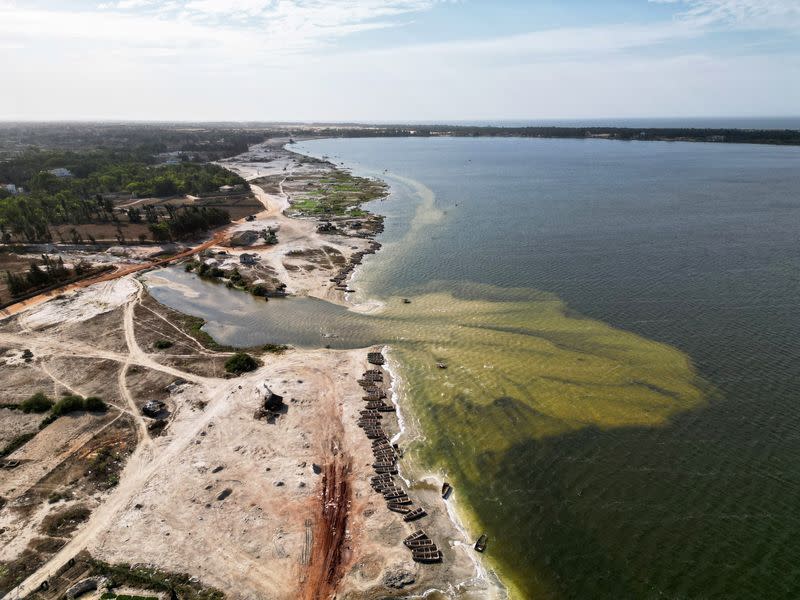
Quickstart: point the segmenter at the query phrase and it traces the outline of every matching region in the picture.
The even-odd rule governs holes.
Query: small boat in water
[[[441,495],[443,499],[447,500],[451,494],[453,490],[452,486],[447,482],[444,482],[442,486]]]
[[[436,361],[436,366],[440,369],[445,369],[447,368],[447,364],[445,362],[439,361],[437,363]]]
[[[486,534],[482,534],[475,543],[474,547],[476,551],[480,552],[484,552],[486,548],[487,544],[488,538]]]

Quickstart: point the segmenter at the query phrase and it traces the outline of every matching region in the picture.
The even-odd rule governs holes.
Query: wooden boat
[[[423,530],[419,529],[414,532],[408,536],[402,541],[406,546],[411,541],[417,539],[428,538],[427,534]]]
[[[444,482],[442,486],[441,495],[443,499],[447,500],[452,492],[453,490],[452,486],[447,482]]]
[[[375,472],[380,474],[385,473],[396,475],[398,472],[396,465],[391,467],[380,467],[374,468]]]
[[[391,407],[381,400],[370,400],[367,404],[367,408],[372,410],[376,410],[383,413],[385,408],[390,408],[391,411],[395,411],[393,407]]]
[[[413,503],[408,496],[402,496],[397,498],[393,498],[387,501],[387,505],[389,503],[394,503],[400,505],[405,505],[409,506],[413,504]]]
[[[377,365],[382,365],[386,362],[383,356],[380,352],[370,352],[367,356],[367,360],[370,364]]]
[[[423,517],[427,515],[426,511],[423,508],[419,507],[412,510],[406,514],[402,519],[406,522],[411,522]]]
[[[476,551],[480,552],[484,552],[486,548],[487,544],[488,538],[486,534],[482,534],[475,543],[474,547]]]
[[[406,545],[413,550],[413,549],[432,548],[436,548],[435,543],[431,539],[426,537],[427,538],[423,538],[409,541]]]
[[[387,502],[387,508],[391,511],[402,514],[407,516],[408,513],[410,513],[410,510],[407,506],[393,502]]]
[[[395,407],[384,403],[383,405],[378,407],[375,409],[379,412],[395,412]]]
[[[416,562],[428,564],[441,562],[443,557],[441,551],[437,549],[429,550],[431,549],[419,549],[412,552],[412,559]]]

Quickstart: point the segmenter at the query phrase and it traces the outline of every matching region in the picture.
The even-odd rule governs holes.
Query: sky
[[[88,119],[269,121],[390,122],[522,119],[783,116],[800,114],[800,0],[0,0],[0,120]]]

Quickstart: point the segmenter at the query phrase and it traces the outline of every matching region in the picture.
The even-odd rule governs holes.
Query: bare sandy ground
[[[364,404],[357,380],[367,367],[366,349],[348,351],[292,349],[281,355],[262,354],[262,368],[231,380],[174,367],[180,357],[210,359],[217,354],[201,346],[159,314],[143,322],[141,305],[144,292],[133,272],[119,279],[99,283],[28,310],[0,330],[0,346],[13,349],[30,348],[56,388],[86,394],[91,383],[68,368],[77,359],[115,365],[103,381],[113,408],[101,422],[92,416],[58,420],[11,456],[25,461],[0,481],[0,492],[14,504],[36,480],[88,443],[98,430],[124,418],[132,424],[138,440],[114,488],[91,497],[91,516],[49,560],[12,593],[24,594],[34,590],[68,560],[84,549],[105,562],[148,563],[164,569],[190,573],[234,598],[249,599],[418,597],[433,589],[460,598],[496,598],[502,595],[481,577],[463,533],[454,526],[435,486],[416,483],[409,492],[416,505],[423,506],[430,515],[417,523],[405,524],[369,486],[373,460],[370,442],[355,423]],[[225,249],[233,255],[255,251],[294,292],[344,303],[342,292],[332,289],[330,268],[288,270],[285,264],[303,264],[302,252],[332,248],[347,258],[370,241],[316,233],[316,221],[285,217],[288,197],[280,184],[276,194],[252,186],[265,208],[255,222],[238,224],[233,227],[279,227],[279,245],[250,249]],[[146,399],[136,385],[148,373],[179,381],[165,397],[171,412],[163,435],[153,436],[139,408]],[[254,149],[243,161],[224,161],[225,166],[253,178],[293,172],[300,164],[273,144]],[[22,549],[51,509],[45,504],[23,518],[0,512],[4,561]],[[422,526],[445,553],[443,565],[414,564],[401,539]],[[335,548],[327,548],[325,481],[334,470],[345,478],[334,511],[344,524]],[[263,399],[255,390],[265,382],[289,407],[273,424],[253,417]],[[157,353],[148,345],[157,323],[178,342],[171,354]],[[386,415],[387,430],[398,432],[396,417]],[[81,331],[103,332],[103,337],[85,339]]]

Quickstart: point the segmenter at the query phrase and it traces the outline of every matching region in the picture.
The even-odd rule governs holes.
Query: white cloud
[[[650,0],[650,2],[686,5],[686,9],[679,15],[680,19],[701,26],[731,26],[743,29],[774,29],[796,31],[800,34],[800,0]]]
[[[110,0],[93,10],[68,9],[60,0],[51,10],[0,0],[0,45],[4,53],[4,87],[14,92],[0,95],[0,118],[263,119],[364,120],[676,115],[721,114],[789,114],[800,105],[800,62],[795,51],[775,56],[743,56],[747,52],[699,51],[703,44],[681,45],[701,40],[707,32],[778,20],[789,21],[800,0],[673,0],[679,18],[653,23],[624,23],[538,30],[532,21],[528,33],[440,43],[434,35],[409,46],[339,44],[346,36],[376,28],[398,27],[421,17],[442,0]],[[467,3],[452,12],[456,19]]]

